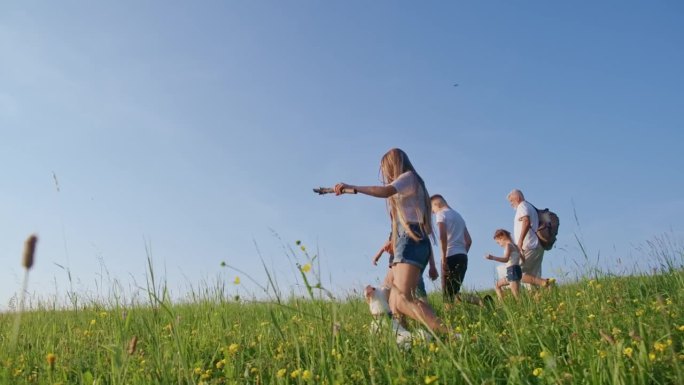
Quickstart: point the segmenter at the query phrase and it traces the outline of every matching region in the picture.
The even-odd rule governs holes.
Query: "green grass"
[[[301,273],[307,285],[309,298],[243,303],[211,294],[195,296],[193,303],[175,304],[160,300],[163,290],[148,282],[152,306],[92,303],[75,310],[35,309],[23,314],[18,342],[12,347],[10,335],[15,314],[0,315],[0,384],[442,384],[484,384],[531,383],[570,384],[684,384],[684,270],[670,267],[655,275],[620,277],[601,276],[546,290],[524,293],[519,303],[510,298],[488,309],[464,304],[445,313],[439,295],[432,295],[430,301],[447,323],[464,336],[461,340],[417,342],[407,351],[398,348],[389,332],[372,338],[368,329],[371,319],[365,303],[359,298],[338,301],[317,295],[315,270]],[[134,352],[129,346],[132,337],[138,338]],[[55,359],[50,366],[48,355]]]

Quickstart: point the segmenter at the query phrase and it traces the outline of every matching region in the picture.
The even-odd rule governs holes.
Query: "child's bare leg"
[[[385,277],[382,285],[387,288],[391,290],[393,283],[394,279],[392,270],[393,269],[389,268]]]
[[[513,281],[509,283],[513,296],[517,299],[519,298],[519,291],[520,281]]]
[[[501,278],[496,282],[495,289],[497,296],[499,300],[503,300],[503,293],[502,288],[503,286],[507,286],[509,284],[506,278]]]

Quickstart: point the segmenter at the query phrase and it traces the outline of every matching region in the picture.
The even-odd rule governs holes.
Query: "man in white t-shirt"
[[[514,219],[514,241],[525,257],[525,261],[521,266],[523,274],[522,282],[525,283],[546,287],[554,281],[541,278],[542,272],[542,265],[544,250],[540,243],[536,233],[538,228],[539,220],[536,208],[526,201],[522,192],[518,189],[514,189],[508,194],[507,198],[511,205],[516,211]]]
[[[460,301],[460,297],[459,292],[467,270],[468,258],[467,254],[471,246],[472,241],[464,220],[460,214],[449,206],[442,195],[436,194],[431,197],[431,206],[439,232],[439,240],[442,270],[442,287],[445,305],[449,306],[456,301]],[[468,302],[481,304],[480,298],[468,298]]]

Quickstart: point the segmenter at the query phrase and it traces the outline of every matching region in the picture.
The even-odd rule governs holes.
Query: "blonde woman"
[[[340,183],[335,186],[335,191],[338,196],[346,189],[353,189],[362,194],[386,199],[392,227],[391,244],[394,250],[394,258],[392,266],[393,284],[389,299],[390,309],[396,317],[402,314],[422,322],[435,331],[444,333],[448,330],[427,303],[416,299],[414,294],[424,269],[430,262],[430,276],[436,278],[437,273],[432,256],[432,248],[430,242],[433,232],[431,221],[431,209],[430,198],[423,181],[414,168],[405,152],[397,148],[392,148],[381,158],[380,169],[383,186],[357,186]]]

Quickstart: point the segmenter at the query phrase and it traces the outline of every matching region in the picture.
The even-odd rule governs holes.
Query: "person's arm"
[[[397,190],[394,186],[390,185],[380,186],[358,186],[350,185],[343,183],[339,183],[335,185],[335,191],[336,195],[341,195],[344,189],[353,189],[360,193],[371,196],[381,198],[387,198],[392,196],[396,194]]]
[[[517,251],[519,251],[520,259],[520,264],[524,264],[526,260],[524,253],[520,252],[520,250]]]
[[[436,280],[439,276],[436,266],[432,249],[432,246],[430,246],[429,261],[429,276],[432,281]]]
[[[520,238],[518,240],[517,245],[520,251],[524,251],[523,247],[523,243],[526,236],[531,227],[530,224],[530,217],[528,216],[524,216],[520,218],[520,220],[522,222],[522,226]]]
[[[465,243],[466,253],[468,253],[470,249],[472,244],[472,240],[467,228],[466,226],[464,233]]]
[[[505,263],[509,261],[510,257],[510,248],[506,247],[504,251],[504,253],[503,257],[497,257],[493,255],[489,254],[486,257],[486,259],[497,261],[503,263]]]
[[[391,244],[390,241],[386,241],[386,242],[383,246],[376,254],[372,260],[373,265],[376,265],[377,267],[377,264],[383,253],[388,250],[388,247],[392,245]]]
[[[437,222],[438,226],[440,242],[441,258],[442,264],[446,263],[447,253],[447,245],[448,247],[447,238],[447,233],[446,224],[443,222]]]

